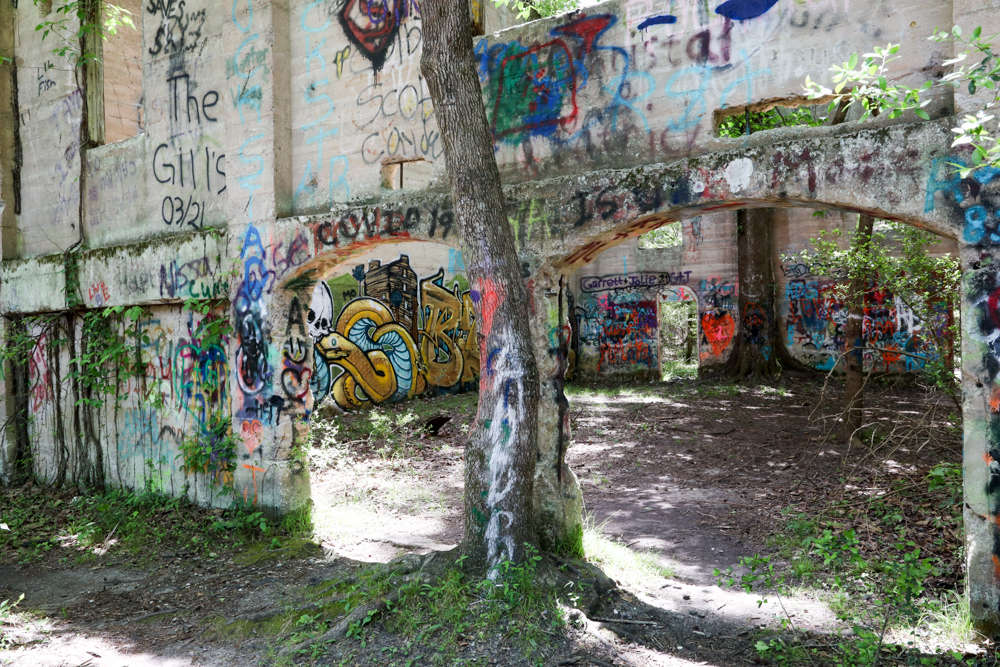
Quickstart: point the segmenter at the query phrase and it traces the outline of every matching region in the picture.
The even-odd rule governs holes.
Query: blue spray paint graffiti
[[[747,20],[759,17],[772,8],[777,2],[777,0],[728,0],[715,9],[717,14],[724,16],[733,20]]]
[[[602,44],[601,39],[617,21],[617,17],[609,14],[591,16],[583,15],[566,24],[554,28],[548,33],[552,40],[528,46],[515,42],[490,44],[484,39],[479,41],[475,49],[479,64],[480,78],[485,83],[489,98],[490,120],[495,140],[516,145],[531,137],[544,137],[560,143],[568,143],[579,138],[596,124],[608,121],[613,132],[617,129],[620,113],[629,112],[639,119],[648,131],[648,122],[637,104],[653,93],[653,79],[649,73],[632,71],[631,59],[624,48]],[[611,98],[602,108],[594,107],[581,121],[576,96],[587,86],[590,76],[589,67],[608,65],[620,69],[621,74],[606,81],[601,90]],[[608,58],[599,60],[606,53]]]
[[[648,18],[639,23],[638,28],[640,31],[644,31],[650,27],[660,25],[674,24],[678,19],[672,15],[662,15]]]
[[[346,178],[349,164],[346,156],[340,155],[327,158],[324,154],[324,139],[335,137],[339,128],[324,125],[336,108],[330,96],[319,90],[329,87],[329,78],[312,78],[302,94],[309,111],[306,116],[313,119],[300,126],[307,146],[316,145],[316,156],[306,161],[302,176],[294,194],[296,205],[329,205],[337,201],[346,201],[350,195],[350,188]],[[318,65],[319,73],[325,73],[326,60],[321,51],[326,41],[325,35],[315,47],[311,47],[310,34],[305,35],[306,73],[311,76],[314,60]],[[301,19],[301,28],[315,37],[330,27],[330,18],[326,15],[321,25],[310,25],[310,14],[318,5],[325,4],[325,0],[318,0],[311,3],[304,9]],[[329,168],[328,186],[324,194],[319,184],[324,171]],[[337,65],[339,77],[343,64],[342,59]]]
[[[967,243],[980,246],[1000,245],[1000,177],[1000,169],[993,167],[983,167],[976,170],[966,178],[961,178],[954,165],[967,165],[963,159],[952,157],[935,158],[932,164],[931,175],[928,181],[925,199],[925,212],[935,211],[936,195],[942,192],[942,198],[964,221],[962,236]]]

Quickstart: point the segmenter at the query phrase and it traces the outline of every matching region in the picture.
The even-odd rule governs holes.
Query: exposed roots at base
[[[301,608],[303,612],[324,609],[333,595],[343,595],[348,588],[349,610],[338,616],[329,630],[299,642],[294,635],[285,635],[293,639],[278,655],[291,657],[315,651],[317,646],[339,641],[358,634],[368,624],[380,618],[388,628],[392,623],[392,615],[416,590],[421,595],[444,588],[451,577],[472,575],[461,571],[460,547],[447,552],[437,552],[423,556],[406,554],[361,576],[335,582],[320,594],[320,600]],[[517,587],[531,586],[537,597],[557,601],[573,624],[583,629],[604,645],[609,644],[599,631],[606,628],[626,641],[634,640],[636,628],[626,626],[633,621],[598,618],[596,611],[612,592],[618,590],[617,584],[595,565],[582,560],[565,558],[546,553],[537,557],[530,570],[530,581],[521,580],[512,586],[510,581],[498,581],[494,587],[488,583],[469,585],[476,600],[469,606],[476,607],[477,615],[486,617],[491,609],[501,610],[504,614],[517,604],[517,596],[527,597],[522,589],[512,595],[510,591]],[[523,571],[512,568],[517,576],[523,577]]]

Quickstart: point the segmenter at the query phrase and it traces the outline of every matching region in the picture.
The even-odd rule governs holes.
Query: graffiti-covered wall
[[[659,379],[661,357],[658,318],[661,303],[691,302],[698,305],[698,355],[701,365],[721,364],[728,356],[736,330],[738,285],[735,247],[736,239],[732,213],[716,213],[694,217],[680,224],[681,242],[674,247],[643,249],[638,238],[622,243],[576,271],[574,282],[574,302],[576,367],[581,376],[627,374]]]
[[[847,307],[834,291],[838,281],[800,258],[801,252],[809,249],[809,239],[819,237],[821,230],[841,230],[845,245],[855,228],[858,216],[847,214],[828,214],[818,218],[807,209],[788,209],[774,212],[774,258],[778,311],[779,334],[783,335],[785,345],[797,359],[814,368],[825,370],[833,368],[845,349],[844,331],[847,319]],[[935,348],[935,339],[943,340],[942,349],[951,349],[950,334],[946,329],[953,324],[958,305],[951,294],[935,304],[933,322],[923,322],[903,299],[884,288],[875,276],[864,296],[861,343],[865,346],[864,367],[887,372],[916,372],[923,368]],[[957,257],[959,249],[953,239],[942,238],[928,250],[932,256],[949,255]],[[879,252],[897,252],[891,244]]]
[[[275,460],[275,452],[264,451],[252,432],[243,434],[240,445],[233,449],[210,432],[213,414],[229,414],[232,399],[228,388],[229,363],[226,350],[228,339],[206,341],[204,316],[183,310],[180,306],[155,306],[139,322],[112,321],[111,326],[120,330],[128,324],[137,327],[138,349],[129,350],[115,377],[90,377],[79,361],[81,351],[93,353],[107,350],[109,339],[101,329],[102,322],[88,317],[58,316],[36,318],[29,326],[34,339],[27,364],[27,427],[34,451],[34,473],[45,483],[60,483],[71,480],[89,490],[107,485],[150,489],[187,497],[204,504],[228,506],[236,494],[248,502],[280,499],[285,476],[264,461]],[[182,451],[185,443],[203,441],[208,459],[201,468],[187,466]],[[253,471],[249,484],[235,489],[233,475],[219,470],[233,467]],[[111,386],[111,394],[103,397],[99,390],[104,382]]]
[[[309,333],[314,343],[315,363],[311,386],[317,405],[328,399],[343,411],[404,400],[417,396],[466,391],[478,388],[479,352],[474,307],[461,251],[437,244],[405,243],[374,250],[353,259],[350,264],[314,284],[308,315]]]
[[[681,238],[676,247],[643,250],[638,238],[620,244],[577,271],[574,282],[576,367],[582,375],[633,375],[658,379],[664,354],[659,322],[661,302],[696,302],[699,363],[702,367],[723,363],[731,352],[733,339],[739,332],[735,221],[733,212],[698,216],[680,224]],[[836,277],[823,274],[798,258],[823,231],[840,230],[846,243],[857,222],[857,214],[829,213],[820,217],[804,209],[772,209],[773,251],[778,329],[787,350],[802,363],[821,370],[831,370],[845,350],[844,330],[848,310],[834,288],[842,284]],[[865,367],[888,372],[914,372],[922,369],[933,347],[933,339],[949,337],[946,328],[954,323],[955,300],[942,299],[933,322],[923,322],[904,300],[882,288],[876,278],[865,293],[862,328]],[[955,241],[943,238],[931,248],[931,255],[958,254]],[[895,252],[890,245],[881,252]]]

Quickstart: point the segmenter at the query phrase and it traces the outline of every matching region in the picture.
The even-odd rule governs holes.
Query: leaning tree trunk
[[[772,379],[780,373],[775,349],[781,342],[777,340],[776,321],[774,315],[774,281],[771,257],[771,221],[768,209],[742,209],[737,212],[738,244],[739,308],[741,319],[741,329],[727,365],[729,375],[755,382]]]
[[[504,561],[523,562],[527,554],[526,544],[537,543],[532,520],[533,481],[537,441],[538,373],[529,330],[528,298],[512,232],[506,217],[506,207],[474,57],[471,18],[468,0],[425,0],[421,7],[423,31],[422,72],[427,81],[442,138],[454,209],[462,234],[466,267],[478,324],[481,364],[479,407],[474,427],[466,447],[464,552],[467,567],[488,571],[492,579],[499,573],[495,566]]]
[[[863,362],[863,339],[864,298],[868,287],[869,275],[859,270],[851,279],[847,298],[848,317],[845,329],[845,389],[844,440],[849,441],[862,426],[864,373]],[[852,254],[860,255],[866,258],[870,250],[874,220],[872,216],[860,215],[855,235],[852,244]],[[854,264],[867,267],[869,261],[861,261]]]

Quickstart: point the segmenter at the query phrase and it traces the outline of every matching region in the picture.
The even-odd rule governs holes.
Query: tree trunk
[[[780,343],[777,338],[777,330],[775,316],[774,282],[771,257],[771,219],[768,209],[742,209],[737,211],[738,243],[739,309],[742,327],[727,365],[729,375],[755,382],[772,379],[778,375],[779,367],[775,350]]]
[[[845,329],[845,392],[844,439],[848,442],[862,426],[863,414],[863,387],[864,381],[863,352],[864,344],[862,339],[863,333],[864,301],[870,276],[860,271],[850,281],[848,296],[848,317]],[[860,215],[855,235],[852,244],[852,251],[866,256],[870,251],[874,218],[867,215]]]
[[[687,331],[685,342],[685,354],[684,359],[686,364],[692,363],[693,359],[697,336],[697,310],[694,308],[688,308],[686,323]]]
[[[421,7],[424,40],[421,67],[428,84],[442,138],[456,217],[462,233],[466,265],[477,319],[482,364],[478,415],[466,447],[464,545],[467,567],[487,571],[492,580],[500,573],[497,567],[502,561],[525,562],[527,545],[537,542],[532,520],[533,483],[537,441],[538,374],[529,328],[529,305],[513,234],[506,217],[506,208],[474,57],[470,9],[467,0],[425,0]]]

